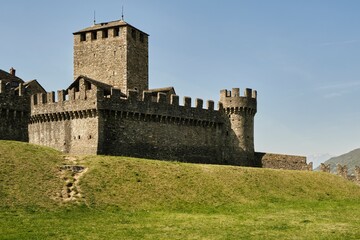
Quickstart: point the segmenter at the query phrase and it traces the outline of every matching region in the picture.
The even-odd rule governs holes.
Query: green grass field
[[[179,163],[120,157],[98,156],[78,157],[74,164],[85,166],[87,170],[81,177],[76,187],[81,194],[76,200],[63,202],[59,195],[66,184],[64,175],[60,174],[59,167],[64,164],[71,164],[58,152],[51,149],[18,142],[0,141],[0,239],[360,239],[360,187],[335,175],[317,172],[285,171],[266,169]]]

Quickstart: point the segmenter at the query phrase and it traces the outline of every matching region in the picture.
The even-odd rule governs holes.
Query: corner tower
[[[257,92],[250,89],[246,89],[243,96],[240,95],[240,88],[233,88],[232,91],[224,90],[220,90],[220,101],[223,105],[224,110],[226,115],[229,117],[230,127],[232,131],[229,135],[232,136],[230,146],[233,148],[234,158],[237,162],[241,162],[241,165],[254,165],[254,117],[257,111]]]
[[[122,20],[97,24],[74,33],[74,79],[76,79],[80,74],[113,86],[120,89],[125,95],[129,89],[139,90],[140,93],[148,88],[148,34],[141,31]]]

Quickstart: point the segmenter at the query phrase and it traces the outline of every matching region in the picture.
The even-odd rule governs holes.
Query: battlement
[[[140,99],[138,91],[132,90],[128,90],[128,95],[126,98],[118,88],[111,88],[110,94],[102,89],[88,89],[84,88],[78,89],[72,88],[74,89],[60,90],[57,91],[57,99],[55,96],[55,92],[53,91],[45,93],[39,93],[31,96],[31,106],[35,108],[43,106],[46,108],[48,106],[59,103],[65,103],[72,104],[80,102],[78,101],[96,100],[100,102],[121,103],[127,102],[132,103],[138,102],[149,103],[156,103],[166,105],[176,106],[191,109],[199,109],[203,110],[216,111],[214,105],[214,101],[209,99],[206,103],[206,107],[204,107],[204,102],[202,99],[196,98],[194,107],[192,107],[192,98],[185,96],[183,99],[183,105],[180,105],[179,96],[177,95],[171,94],[170,101],[167,98],[167,94],[159,92],[157,95],[156,101],[154,101],[152,97],[152,93],[148,91],[144,91]],[[222,109],[222,105],[219,101],[218,106],[218,110]]]
[[[115,112],[119,116],[141,116],[145,118],[156,119],[171,119],[171,121],[186,122],[200,121],[202,125],[213,125],[224,122],[222,106],[220,102],[216,111],[214,101],[208,100],[205,107],[203,99],[195,98],[195,107],[192,107],[192,99],[189,97],[184,97],[180,106],[179,96],[172,94],[169,99],[166,94],[159,92],[155,100],[150,91],[144,91],[140,97],[138,90],[129,90],[127,96],[121,92],[121,90],[113,87],[109,89],[97,86],[81,78],[78,85],[75,85],[66,90],[61,90],[57,92],[57,100],[55,97],[55,92],[41,93],[31,96],[31,123],[41,121],[53,121],[77,118],[95,117],[99,115],[99,112]]]
[[[141,42],[147,41],[148,34],[134,27],[122,20],[118,20],[116,21],[106,22],[94,24],[93,26],[83,29],[77,32],[73,33],[76,42],[83,42],[111,38],[121,37],[125,32],[122,31],[122,29],[128,28],[132,38],[137,39]]]
[[[360,168],[359,166],[355,166],[353,170],[353,174],[349,175],[349,170],[347,166],[347,165],[336,164],[336,172],[332,172],[335,174],[342,177],[343,178],[354,182],[360,185]],[[329,164],[321,163],[320,168],[320,170],[321,172],[332,173],[331,170],[331,165]]]
[[[29,101],[29,96],[24,94],[24,88],[22,83],[18,84],[17,91],[13,88],[8,88],[4,82],[0,80],[0,139],[11,140],[24,141],[28,141],[28,130],[27,126],[29,117],[30,106]]]
[[[11,85],[9,89],[7,86],[8,84],[12,84],[11,83],[0,80],[0,94],[6,94],[11,95],[24,96],[25,92],[24,84],[22,83],[17,84],[19,85],[14,85],[18,87],[18,91],[15,91],[15,87],[14,89]]]
[[[247,88],[245,90],[243,95],[240,94],[240,89],[238,88],[234,88],[230,91],[225,89],[220,91],[220,101],[223,105],[225,111],[228,115],[231,114],[239,114],[243,113],[253,115],[255,115],[257,111],[257,91]]]
[[[226,89],[221,90],[220,93],[220,99],[230,98],[234,98],[238,97],[239,98],[251,98],[256,99],[257,97],[257,91],[255,90],[249,89],[251,88],[246,88],[243,95],[240,94],[240,88],[232,88],[232,90],[231,91]]]
[[[5,83],[6,82],[4,82],[0,80],[0,110],[1,108],[3,112],[5,109],[13,111],[23,111],[28,112],[30,107],[29,104],[29,98],[23,93],[25,93],[24,88],[22,83],[21,82],[18,86],[18,92],[13,89],[7,89]]]
[[[134,90],[129,90],[127,100],[132,101],[138,101],[138,99],[142,99],[139,101],[146,103],[156,103],[175,106],[180,106],[188,108],[208,110],[212,111],[216,111],[214,107],[214,101],[210,100],[209,99],[206,103],[206,107],[202,106],[204,105],[204,101],[202,99],[198,98],[195,99],[195,105],[196,106],[192,107],[192,98],[187,96],[183,97],[182,105],[180,105],[180,98],[178,95],[172,94],[170,95],[170,99],[168,99],[166,94],[164,93],[158,92],[157,95],[156,101],[153,100],[152,93],[151,91],[144,91],[141,97],[139,96],[139,92]],[[117,95],[115,93],[115,98],[113,93],[110,95],[110,99],[115,99],[116,99]],[[221,109],[221,104],[219,102],[218,107],[218,111],[220,107]]]

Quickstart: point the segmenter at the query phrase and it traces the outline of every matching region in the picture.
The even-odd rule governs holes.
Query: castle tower
[[[122,20],[97,24],[74,33],[74,80],[81,74],[88,77],[119,88],[125,95],[129,89],[139,90],[140,93],[148,88],[148,34],[141,31]]]
[[[220,90],[220,101],[223,105],[224,110],[230,121],[228,121],[233,132],[229,133],[231,142],[229,143],[233,149],[235,156],[233,156],[236,161],[241,163],[241,165],[254,165],[254,117],[257,111],[257,92],[250,89],[245,89],[244,96],[240,96],[240,92],[239,88],[233,88],[232,91],[224,90]]]

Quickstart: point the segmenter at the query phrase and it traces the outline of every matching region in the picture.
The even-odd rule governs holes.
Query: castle
[[[17,77],[14,70],[0,72],[0,106],[1,110],[0,139],[18,140],[51,147],[70,154],[94,154],[117,155],[198,163],[225,164],[303,170],[311,170],[313,165],[306,163],[306,157],[254,152],[254,117],[257,111],[257,92],[246,88],[243,95],[238,88],[220,91],[220,100],[217,105],[212,101],[205,101],[196,98],[193,105],[191,97],[184,97],[182,102],[173,87],[148,89],[148,34],[134,27],[122,20],[97,24],[74,33],[74,81],[67,89],[54,92],[47,92],[35,81],[25,82]]]

